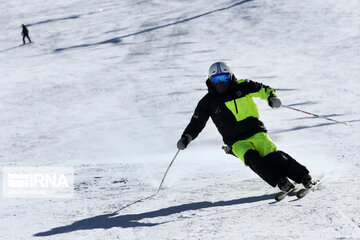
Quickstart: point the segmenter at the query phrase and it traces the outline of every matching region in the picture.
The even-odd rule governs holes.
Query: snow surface
[[[0,27],[2,31],[0,52],[1,68],[0,115],[0,167],[35,167],[40,166],[73,167],[75,171],[75,197],[70,199],[16,199],[0,198],[0,239],[259,239],[360,239],[360,182],[359,145],[360,99],[359,89],[360,63],[359,16],[360,0],[309,0],[297,1],[247,0],[191,1],[187,0],[59,1],[1,1]],[[308,167],[314,176],[326,175],[327,179],[318,190],[298,201],[293,197],[274,204],[275,188],[268,186],[238,159],[223,153],[221,138],[211,120],[198,138],[184,151],[180,152],[169,173],[159,194],[154,196],[167,167],[176,152],[176,143],[187,124],[198,101],[206,92],[205,83],[208,67],[217,60],[226,61],[238,77],[259,81],[276,88],[283,103],[311,112],[351,123],[349,127],[283,108],[275,110],[268,107],[265,101],[257,100],[261,116],[277,146]],[[27,24],[34,44],[19,47],[21,23]]]

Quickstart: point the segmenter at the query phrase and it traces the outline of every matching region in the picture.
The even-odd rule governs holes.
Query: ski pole
[[[163,177],[160,185],[156,193],[157,193],[159,192],[161,188],[165,178],[170,168],[177,156],[180,150],[180,148],[176,153],[174,157],[170,163]]]
[[[343,125],[350,126],[348,122],[339,121],[326,117],[311,113],[305,111],[292,107],[284,105],[282,105],[283,107],[297,111],[310,115],[321,118],[331,121],[338,123],[345,124]]]

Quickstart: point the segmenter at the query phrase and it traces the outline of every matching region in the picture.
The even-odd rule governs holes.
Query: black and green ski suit
[[[247,140],[259,133],[265,133],[267,137],[265,125],[259,119],[259,115],[257,107],[251,97],[259,97],[268,101],[269,97],[276,97],[275,90],[260,83],[245,79],[237,80],[233,77],[227,92],[223,94],[217,93],[210,80],[205,81],[208,87],[208,92],[199,102],[192,117],[190,122],[184,131],[181,137],[190,136],[194,140],[205,126],[210,116],[223,138],[224,143],[233,147],[241,140]],[[273,151],[261,155],[256,149],[250,148],[241,155],[234,153],[232,154],[243,160],[245,164],[249,167],[263,179],[272,186],[276,186],[280,178],[287,177],[300,184],[309,171],[290,156],[284,152],[278,151],[274,145]]]

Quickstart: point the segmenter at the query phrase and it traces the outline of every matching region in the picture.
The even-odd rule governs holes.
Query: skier
[[[278,186],[281,190],[286,192],[295,187],[288,178],[297,183],[302,183],[305,188],[311,188],[315,183],[312,179],[307,168],[299,163],[285,152],[278,150],[276,146],[270,138],[264,125],[259,119],[259,115],[257,107],[252,98],[256,96],[266,100],[271,108],[278,108],[282,105],[274,89],[262,84],[246,79],[237,80],[225,62],[216,62],[210,66],[208,79],[205,81],[209,91],[199,102],[190,121],[177,144],[177,149],[184,150],[191,141],[195,139],[204,128],[210,116],[226,144],[225,151],[238,157],[258,175],[265,181],[273,187]]]
[[[33,43],[32,42],[29,36],[29,32],[27,28],[23,23],[22,26],[22,33],[21,33],[23,37],[23,42],[24,46],[26,44],[25,41],[25,36],[29,41],[29,43]]]

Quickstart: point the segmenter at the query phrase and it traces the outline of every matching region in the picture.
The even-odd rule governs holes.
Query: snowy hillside
[[[186,0],[60,1],[12,1],[1,1],[0,26],[3,32],[0,38],[0,137],[0,167],[72,167],[75,171],[75,193],[73,198],[0,198],[0,239],[216,239],[360,239],[360,162],[360,96],[359,91],[360,69],[360,2],[356,0],[312,0],[294,1],[250,0],[190,1]],[[349,127],[285,108],[271,109],[264,100],[257,100],[261,117],[278,148],[287,152],[308,167],[314,177],[327,176],[320,188],[299,201],[292,197],[276,204],[273,199],[278,190],[266,184],[237,158],[224,154],[220,135],[210,120],[202,133],[185,151],[181,151],[169,172],[160,193],[153,197],[167,168],[177,150],[176,143],[191,117],[196,104],[207,91],[205,84],[209,65],[220,60],[228,63],[236,76],[262,82],[276,89],[282,103],[314,113],[350,123]],[[21,23],[28,26],[33,44],[21,46]]]

